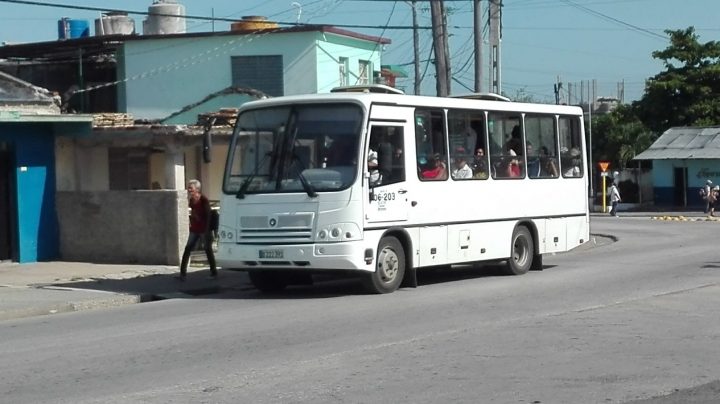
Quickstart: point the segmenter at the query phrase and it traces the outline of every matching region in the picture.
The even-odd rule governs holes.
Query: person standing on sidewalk
[[[211,278],[216,279],[218,275],[214,254],[212,250],[211,213],[210,203],[207,197],[202,194],[201,189],[201,184],[199,180],[193,179],[188,182],[187,188],[188,196],[188,203],[190,210],[190,223],[189,234],[182,258],[180,269],[180,275],[175,278],[181,281],[185,281],[190,255],[199,240],[202,239],[205,253],[210,266]]]
[[[709,215],[714,217],[715,206],[718,201],[719,198],[720,200],[720,186],[716,186],[710,190],[707,196],[707,200],[709,208]]]
[[[713,188],[712,185],[712,181],[708,179],[705,184],[700,190],[700,195],[702,199],[703,199],[705,203],[705,208],[703,213],[708,214],[710,210],[710,195]]]
[[[620,201],[621,201],[621,197],[618,189],[615,183],[613,181],[609,194],[610,194],[611,208],[609,213],[613,216],[617,216],[617,206]]]

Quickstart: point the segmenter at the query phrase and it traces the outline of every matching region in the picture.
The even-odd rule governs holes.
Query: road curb
[[[122,306],[129,304],[134,304],[150,300],[144,300],[144,295],[124,294],[114,294],[106,298],[98,298],[49,304],[41,306],[13,309],[0,310],[0,321],[39,316],[73,312]]]
[[[713,217],[709,216],[703,217],[689,217],[681,215],[676,216],[666,215],[661,216],[654,216],[650,217],[651,220],[664,221],[687,221],[710,222],[716,222],[720,221],[720,217]]]

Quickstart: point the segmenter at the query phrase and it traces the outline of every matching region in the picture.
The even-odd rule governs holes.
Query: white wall
[[[55,146],[56,156],[56,190],[61,191],[109,191],[109,175],[108,148],[104,146],[82,146],[77,144],[73,138],[57,137]]]

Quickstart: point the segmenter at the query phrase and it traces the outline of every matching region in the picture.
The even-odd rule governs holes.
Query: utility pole
[[[447,19],[448,17],[447,10],[444,5],[444,1],[440,1],[441,12],[443,17],[442,21],[443,33],[442,37],[443,41],[443,45],[445,53],[446,77],[446,86],[448,90],[448,95],[450,94],[452,89],[451,82],[452,77],[451,70],[451,62],[449,46],[449,42],[448,23]]]
[[[413,38],[414,60],[414,70],[415,74],[414,87],[414,94],[419,95],[421,91],[421,81],[420,66],[419,43],[418,23],[417,16],[417,10],[416,6],[417,4],[416,0],[413,0],[411,3],[412,8],[413,30]]]
[[[474,91],[478,93],[482,92],[482,11],[481,0],[474,0],[474,34],[475,56],[474,64],[475,66],[475,78]]]
[[[497,94],[501,94],[501,47],[500,45],[502,36],[501,21],[501,14],[502,0],[489,0],[489,51],[490,55],[489,58],[490,64],[489,77],[490,91]]]
[[[436,86],[437,96],[445,97],[449,95],[449,71],[446,56],[448,54],[446,48],[446,26],[444,26],[444,8],[442,0],[430,1],[430,5],[433,37],[433,46],[435,58],[436,82]]]

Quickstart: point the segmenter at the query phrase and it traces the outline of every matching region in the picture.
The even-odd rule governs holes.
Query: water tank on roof
[[[262,16],[243,16],[242,20],[235,22],[231,24],[231,31],[254,31],[268,29],[274,29],[278,28],[278,24],[272,21],[268,21],[266,17]]]
[[[135,33],[135,23],[133,19],[129,17],[127,13],[123,12],[111,12],[107,13],[103,13],[100,19],[95,19],[95,36],[110,35],[131,35]]]
[[[158,35],[184,33],[186,32],[185,7],[172,0],[155,0],[152,5],[148,7],[148,16],[143,22],[143,33],[146,35]]]
[[[89,24],[87,20],[72,19],[64,17],[58,21],[58,39],[68,39],[85,37],[89,37]]]

